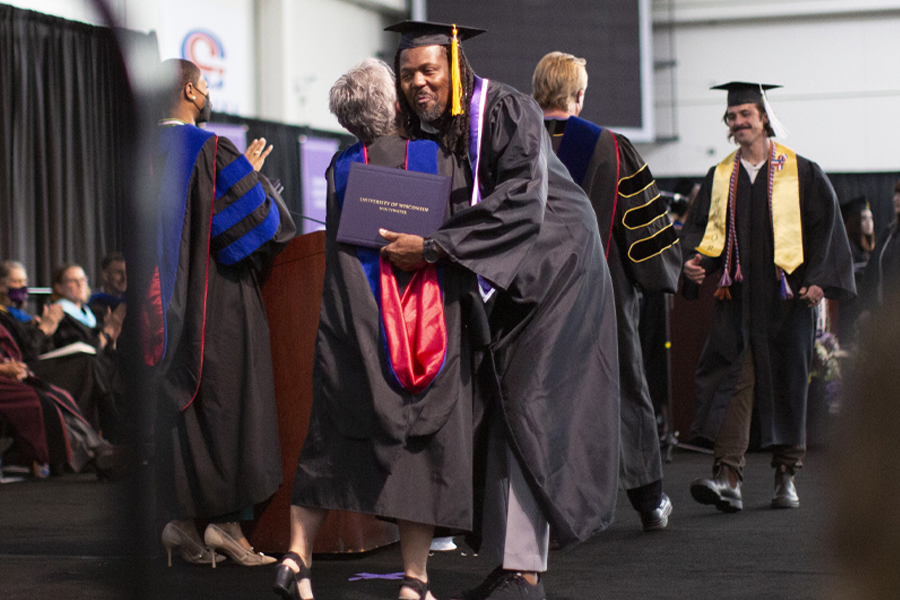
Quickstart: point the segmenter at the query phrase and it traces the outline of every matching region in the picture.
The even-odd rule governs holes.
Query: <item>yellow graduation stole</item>
[[[791,149],[772,141],[768,173],[768,194],[773,230],[775,264],[786,273],[791,273],[804,261],[800,204],[798,168],[796,155]],[[727,235],[734,235],[733,219],[727,219],[728,211],[734,212],[734,199],[738,171],[740,165],[738,149],[718,165],[715,170],[707,225],[704,236],[696,250],[705,256],[718,257],[724,252]]]

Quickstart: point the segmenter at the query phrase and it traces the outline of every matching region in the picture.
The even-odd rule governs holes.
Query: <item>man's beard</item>
[[[419,111],[414,109],[414,111],[420,120],[427,123],[435,125],[440,121],[446,112],[446,109],[441,107],[437,102],[431,108]]]

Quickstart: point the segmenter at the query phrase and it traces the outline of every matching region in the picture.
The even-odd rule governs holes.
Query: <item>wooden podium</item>
[[[256,519],[251,526],[246,528],[251,544],[260,551],[275,554],[287,552],[290,542],[290,501],[297,461],[308,429],[312,397],[312,373],[314,352],[325,269],[325,231],[319,231],[294,238],[283,252],[276,257],[261,290],[269,324],[282,459],[283,485],[267,504],[257,508]],[[319,533],[314,549],[314,553],[350,553],[367,551],[399,540],[397,526],[368,515],[331,510]]]
[[[690,431],[695,411],[695,381],[697,365],[710,330],[715,300],[714,293],[717,289],[718,277],[708,276],[701,286],[696,300],[687,300],[679,292],[674,295],[669,318],[670,322],[671,357],[670,370],[672,401],[671,430],[680,432],[678,438],[681,443],[690,443]]]

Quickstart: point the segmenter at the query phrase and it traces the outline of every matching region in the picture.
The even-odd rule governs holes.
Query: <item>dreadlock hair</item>
[[[449,105],[441,119],[449,123],[449,127],[440,127],[439,143],[445,150],[461,159],[465,159],[468,155],[469,137],[469,108],[474,88],[474,72],[461,46],[459,52],[459,64],[463,95],[463,114],[453,117],[449,115]],[[423,136],[420,119],[408,103],[400,84],[399,75],[396,79],[397,95],[400,107],[400,123],[412,140]],[[400,57],[402,50],[397,51],[394,61],[394,73],[400,73]],[[450,63],[450,46],[444,46],[448,66]]]

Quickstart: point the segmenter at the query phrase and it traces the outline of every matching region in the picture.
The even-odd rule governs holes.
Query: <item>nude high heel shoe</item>
[[[182,524],[176,521],[170,521],[163,529],[161,540],[167,552],[168,566],[172,566],[172,551],[177,549],[183,560],[191,564],[204,565],[213,564],[217,561],[225,560],[226,556],[216,555],[199,542],[199,535],[191,536]]]
[[[276,563],[276,558],[267,556],[260,552],[255,552],[252,548],[248,551],[237,540],[216,524],[210,523],[204,532],[204,540],[208,548],[213,552],[220,551],[229,556],[236,562],[244,566],[261,566]],[[214,559],[212,565],[214,569],[216,564]]]

